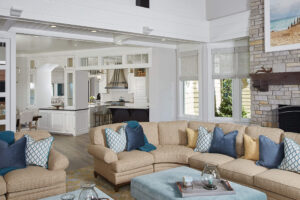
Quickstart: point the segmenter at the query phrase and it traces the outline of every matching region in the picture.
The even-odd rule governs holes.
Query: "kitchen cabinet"
[[[46,130],[53,133],[62,134],[72,135],[75,136],[83,134],[88,133],[89,128],[88,125],[88,109],[76,110],[67,110],[61,109],[57,110],[52,108],[45,108],[39,110],[39,114],[43,117],[39,120],[38,128],[41,129]]]

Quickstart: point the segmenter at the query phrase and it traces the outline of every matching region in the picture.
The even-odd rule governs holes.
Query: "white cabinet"
[[[88,133],[89,128],[88,125],[88,109],[72,111],[68,110],[54,110],[48,109],[50,110],[40,110],[39,113],[42,117],[39,121],[38,128],[44,130],[46,130],[50,132],[61,134],[69,134],[75,136],[82,134]]]

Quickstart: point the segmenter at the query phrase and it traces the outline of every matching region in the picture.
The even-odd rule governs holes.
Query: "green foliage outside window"
[[[215,116],[218,117],[232,117],[232,79],[222,79],[221,82],[221,100],[220,107],[217,109],[215,106]],[[246,117],[247,116],[247,112],[245,110],[243,106],[242,109],[242,117]]]

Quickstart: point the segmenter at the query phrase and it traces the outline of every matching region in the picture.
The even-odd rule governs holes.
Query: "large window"
[[[250,118],[251,114],[251,95],[250,90],[249,67],[249,56],[248,47],[235,47],[237,48],[216,49],[212,50],[213,66],[213,75],[214,97],[214,116],[219,117],[234,118],[234,120],[240,120],[246,118]]]
[[[181,52],[180,54],[179,75],[180,83],[182,90],[181,96],[182,108],[182,115],[187,115],[198,116],[199,114],[199,92],[198,71],[198,51],[188,51],[186,52]]]
[[[187,115],[199,115],[199,92],[198,81],[184,81],[183,84],[184,85],[183,89],[184,93],[184,114]]]

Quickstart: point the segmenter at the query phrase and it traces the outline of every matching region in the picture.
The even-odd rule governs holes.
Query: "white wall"
[[[46,64],[42,66],[41,66],[36,69],[36,83],[35,87],[36,97],[36,106],[39,108],[47,107],[51,106],[52,89],[51,80],[51,73],[53,69],[57,67],[57,65],[50,64]]]
[[[210,20],[226,16],[230,15],[235,14],[249,10],[249,4],[250,0],[207,0],[206,3],[206,15],[208,20]]]
[[[16,89],[16,101],[17,109],[20,111],[24,110],[27,106],[28,100],[29,100],[29,96],[28,92],[29,92],[28,86],[29,78],[29,74],[28,59],[25,57],[17,57],[16,62],[17,71],[16,76],[17,80]]]
[[[136,33],[142,33],[143,26],[147,26],[154,29],[151,35],[201,41],[207,41],[209,37],[209,25],[206,19],[206,0],[151,0],[150,9],[143,8],[135,6],[135,0],[73,0],[46,0],[42,1],[38,0],[25,0],[3,1],[0,1],[0,15],[6,16],[10,16],[10,7],[23,10],[21,18],[32,20],[45,21],[81,26]]]
[[[175,50],[159,48],[153,48],[152,56],[153,60],[152,66],[149,70],[149,92],[150,114],[150,121],[170,121],[176,119],[176,60],[176,54]]]

